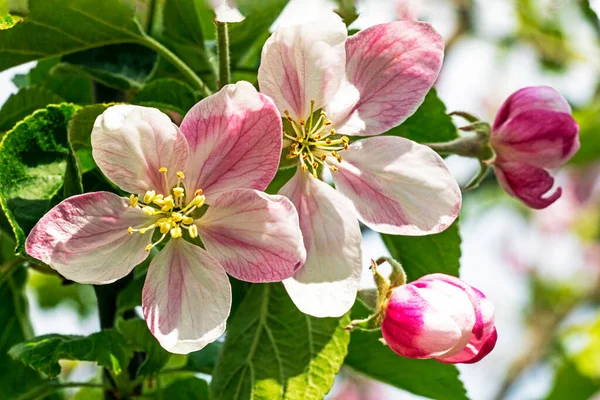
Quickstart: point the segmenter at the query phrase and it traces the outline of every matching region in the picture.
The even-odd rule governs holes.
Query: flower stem
[[[226,22],[221,22],[217,21],[218,48],[219,64],[219,89],[231,82],[230,67],[229,40],[228,30],[228,26]]]
[[[167,48],[150,36],[145,36],[141,43],[154,50],[163,58],[171,63],[194,85],[196,89],[200,91],[204,97],[206,97],[212,94],[211,92],[204,82],[197,76],[195,72],[176,55]]]

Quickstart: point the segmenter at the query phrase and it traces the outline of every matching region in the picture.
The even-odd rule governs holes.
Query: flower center
[[[308,122],[302,119],[296,121],[286,109],[284,112],[293,130],[294,136],[290,133],[283,131],[284,138],[288,139],[292,141],[289,152],[286,156],[289,160],[298,156],[300,163],[300,168],[306,172],[310,169],[314,177],[317,177],[317,172],[319,165],[327,165],[327,157],[334,157],[341,163],[342,157],[336,152],[348,149],[349,137],[338,134],[335,129],[331,128],[331,121],[327,119],[326,113],[322,110],[319,117],[315,122],[314,113],[314,107],[315,101],[311,100],[310,116]],[[339,169],[333,165],[329,166],[331,171],[335,172]]]
[[[153,233],[157,227],[162,235],[156,242],[147,245],[146,251],[150,251],[154,247],[164,240],[169,233],[173,239],[181,237],[183,233],[183,229],[187,230],[191,238],[196,238],[198,235],[198,228],[194,223],[194,219],[189,215],[196,209],[203,206],[205,202],[205,197],[202,193],[202,189],[199,189],[194,192],[194,197],[186,204],[186,196],[182,181],[186,178],[180,170],[177,174],[177,182],[168,195],[158,194],[153,190],[147,191],[141,200],[138,196],[131,194],[129,199],[131,207],[137,208],[141,208],[144,213],[149,216],[163,215],[156,222],[144,228],[136,229],[129,227],[127,232],[130,234],[137,232],[144,234],[149,231]],[[163,174],[168,188],[167,168],[162,167],[158,170]]]

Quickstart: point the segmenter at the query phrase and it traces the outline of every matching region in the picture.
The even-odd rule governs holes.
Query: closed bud
[[[393,290],[386,309],[382,325],[382,333],[386,342],[394,352],[404,357],[424,359],[433,358],[444,363],[473,363],[479,361],[494,348],[497,337],[494,321],[494,306],[481,292],[457,278],[442,274],[432,274],[423,277],[416,281],[398,287]]]

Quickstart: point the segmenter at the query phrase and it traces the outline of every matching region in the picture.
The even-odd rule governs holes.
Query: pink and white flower
[[[496,154],[494,168],[500,185],[512,196],[519,199],[528,206],[535,209],[542,209],[555,202],[561,195],[563,189],[554,187],[554,179],[549,171],[565,164],[579,149],[578,125],[571,115],[571,108],[565,99],[552,88],[545,86],[523,88],[510,96],[497,113],[492,129],[490,142]]]
[[[67,278],[81,283],[106,284],[126,276],[133,268],[147,258],[150,250],[164,240],[170,240],[151,261],[143,291],[142,307],[149,329],[165,349],[177,353],[196,351],[218,338],[224,331],[231,304],[231,290],[226,273],[244,281],[257,282],[279,281],[291,276],[303,263],[306,256],[295,208],[287,198],[262,193],[276,173],[281,149],[281,120],[272,101],[246,82],[238,82],[199,102],[188,112],[179,129],[167,116],[156,109],[127,105],[109,107],[95,122],[91,137],[94,159],[103,173],[122,190],[133,194],[126,198],[107,192],[87,193],[64,200],[45,215],[31,231],[26,242],[27,254],[48,264]],[[206,249],[197,246],[199,236]]]
[[[288,293],[301,311],[317,317],[339,316],[348,311],[354,302],[361,272],[361,234],[357,219],[378,232],[407,235],[425,235],[443,231],[456,219],[460,209],[461,195],[457,184],[441,158],[429,148],[401,137],[387,136],[359,140],[351,144],[348,136],[372,136],[380,134],[401,123],[414,113],[435,81],[441,67],[443,56],[443,40],[429,24],[412,21],[394,22],[371,27],[348,38],[346,26],[337,15],[331,13],[314,22],[278,28],[264,46],[258,76],[261,91],[273,98],[281,114],[286,120],[284,145],[289,146],[288,159],[297,159],[297,173],[279,192],[291,199],[298,210],[307,253],[307,262],[292,278],[284,281]],[[321,168],[331,169],[337,191],[317,177]]]
[[[395,353],[408,358],[433,358],[444,363],[473,363],[479,361],[493,350],[497,339],[497,334],[494,322],[494,308],[492,303],[479,291],[457,278],[442,274],[431,274],[405,285],[393,289],[382,324],[382,332],[384,340]]]

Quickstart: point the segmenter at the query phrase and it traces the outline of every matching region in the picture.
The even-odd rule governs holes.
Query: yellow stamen
[[[178,222],[182,221],[183,217],[181,213],[175,212],[171,214],[171,217],[174,222]]]
[[[183,216],[182,223],[188,225],[189,225],[193,223],[194,221],[192,217],[186,217],[188,216],[184,217]]]
[[[160,169],[159,167],[159,172],[162,173],[167,173],[168,169],[165,167],[161,167]]]
[[[184,188],[180,187],[175,187],[174,189],[173,187],[173,192],[176,198],[180,198],[183,197],[184,193]]]
[[[136,196],[132,194],[131,193],[129,200],[130,206],[132,207],[136,207],[139,201],[139,198]]]
[[[144,203],[148,204],[152,202],[156,196],[156,192],[153,190],[149,191],[147,191],[143,199]]]
[[[129,227],[128,230],[128,234],[131,234],[129,235],[133,234],[134,230],[133,231],[133,227]]]
[[[145,248],[145,251],[149,251],[151,250],[153,246],[152,244],[148,244]]]
[[[179,179],[184,179],[185,177],[184,173],[182,171],[178,171],[176,174]]]
[[[165,234],[169,232],[171,230],[171,226],[170,222],[165,222],[159,225],[161,234]]]
[[[175,227],[171,229],[170,233],[173,238],[178,238],[182,236],[182,231],[181,227],[177,226],[175,226]]]
[[[332,172],[337,172],[339,170],[336,166],[332,165],[331,164],[330,169]]]
[[[196,196],[198,196],[202,194],[203,193],[202,189],[198,189],[194,194]]]
[[[191,238],[196,238],[198,235],[198,229],[196,225],[191,225],[189,228],[189,234]]]
[[[157,211],[153,208],[154,207],[146,206],[142,208],[142,210],[146,215],[150,216],[154,215],[155,211]]]

